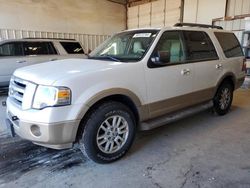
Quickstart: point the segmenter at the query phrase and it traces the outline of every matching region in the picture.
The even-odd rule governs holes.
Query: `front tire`
[[[216,114],[221,115],[225,115],[230,109],[232,103],[233,97],[233,87],[231,83],[229,82],[225,82],[221,84],[221,85],[217,91],[217,92],[215,96],[213,101],[214,105],[214,108],[213,108]]]
[[[100,163],[110,163],[119,159],[124,156],[131,146],[135,136],[136,130],[136,126],[135,119],[133,114],[129,108],[123,104],[118,102],[107,102],[100,105],[95,109],[90,114],[85,122],[84,129],[82,137],[80,141],[80,146],[85,155],[89,158],[95,162]]]

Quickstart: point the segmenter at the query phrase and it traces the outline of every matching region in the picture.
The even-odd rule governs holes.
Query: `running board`
[[[214,102],[210,101],[197,106],[195,106],[190,108],[166,115],[159,118],[153,119],[154,120],[149,120],[140,124],[140,130],[144,131],[153,129],[170,123],[184,118],[189,116],[206,110],[212,107]]]

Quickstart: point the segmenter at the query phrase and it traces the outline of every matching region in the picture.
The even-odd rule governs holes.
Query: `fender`
[[[142,103],[138,96],[131,91],[127,89],[121,88],[113,88],[105,90],[104,90],[94,95],[85,103],[85,107],[83,107],[81,111],[78,115],[78,119],[82,119],[86,113],[89,109],[91,107],[99,101],[107,97],[114,95],[122,95],[127,97],[133,102],[136,107],[139,114],[139,119],[142,120],[147,119],[149,116],[149,110],[148,105],[142,105]]]

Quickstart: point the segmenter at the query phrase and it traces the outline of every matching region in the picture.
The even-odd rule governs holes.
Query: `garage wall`
[[[226,30],[228,30],[233,31],[239,40],[240,42],[242,39],[242,34],[245,28],[245,20],[243,19],[235,19],[233,20],[222,20],[218,21],[220,20],[214,22],[215,25],[221,26]]]
[[[90,34],[70,33],[54,32],[36,31],[24,30],[6,29],[0,29],[0,40],[5,39],[11,39],[30,38],[51,38],[70,39],[75,39],[83,44],[83,46],[86,52],[89,50],[94,50],[97,46],[110,37],[110,35],[96,35]]]
[[[250,15],[250,1],[248,0],[228,0],[228,2],[226,15],[225,19],[224,17],[215,19],[214,24],[217,25],[222,26],[224,29],[234,31],[234,32],[240,41],[241,41],[242,37],[242,34],[245,29],[245,17],[249,17]]]
[[[227,18],[229,15],[230,17],[240,15],[249,14],[250,12],[250,1],[248,0],[228,0],[227,15],[226,13]]]
[[[175,23],[180,22],[180,17],[181,13],[180,9],[181,5],[181,0],[158,0],[152,2],[136,6],[128,7],[128,21],[127,19],[128,27],[129,29],[136,28],[154,27],[173,26]]]
[[[122,5],[104,0],[8,0],[0,0],[0,28],[7,29],[28,30],[41,31],[60,32],[75,33],[94,34],[109,35],[117,31],[125,29],[126,25],[126,8]]]
[[[185,0],[184,7],[184,22],[200,23],[207,24],[212,24],[212,19],[220,17],[224,17],[225,13],[226,5],[226,0]]]

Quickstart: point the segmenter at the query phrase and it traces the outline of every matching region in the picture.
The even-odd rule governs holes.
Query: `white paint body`
[[[39,85],[58,86],[64,86],[70,88],[72,92],[72,100],[70,106],[54,107],[49,107],[42,110],[24,109],[17,107],[8,97],[7,104],[7,112],[10,112],[20,118],[20,122],[29,122],[37,124],[45,125],[50,128],[50,124],[65,122],[76,122],[78,127],[80,120],[84,117],[81,116],[82,110],[90,107],[89,102],[92,98],[106,90],[120,88],[128,90],[137,96],[140,101],[141,105],[145,105],[173,98],[216,86],[225,73],[232,72],[238,80],[246,75],[241,70],[241,63],[244,57],[241,57],[229,60],[223,55],[222,50],[213,34],[214,30],[209,29],[187,28],[165,28],[161,30],[146,54],[141,61],[130,63],[118,62],[102,60],[82,59],[69,59],[30,66],[16,70],[14,76],[34,83]],[[184,64],[153,69],[148,68],[147,63],[163,32],[169,30],[198,30],[207,32],[211,38],[216,48],[219,58],[218,60],[206,62],[201,62]],[[184,69],[190,69],[190,74],[185,75],[181,74]],[[223,69],[217,71],[216,64],[223,64]],[[39,138],[28,137],[35,142],[39,141]],[[234,61],[240,61],[237,63]],[[32,100],[31,98],[26,100]]]

